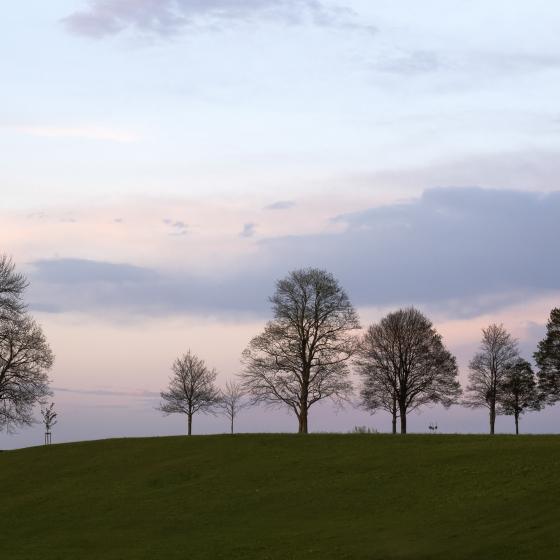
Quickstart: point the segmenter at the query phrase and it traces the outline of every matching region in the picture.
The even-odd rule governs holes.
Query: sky
[[[560,8],[555,1],[403,0],[32,0],[6,3],[0,19],[0,251],[11,255],[32,283],[25,297],[57,356],[51,375],[59,421],[52,434],[55,442],[121,436],[181,434],[186,429],[183,417],[164,417],[155,409],[175,358],[190,349],[219,371],[219,384],[241,371],[240,354],[271,316],[268,300],[278,279],[297,267],[316,266],[334,272],[357,308],[364,327],[401,305],[415,305],[429,316],[458,360],[463,386],[484,326],[500,322],[518,339],[523,356],[530,359],[553,307],[560,305],[560,261],[557,250],[560,228],[560,34]],[[311,431],[348,431],[358,424],[388,432],[391,422],[383,413],[372,415],[352,405],[340,411],[325,403],[310,412]],[[434,420],[444,432],[485,432],[487,411],[435,407],[411,416],[410,428],[423,433]],[[258,408],[241,413],[239,431],[295,431],[296,420],[283,411]],[[522,432],[557,432],[560,410],[550,408],[522,418]],[[0,436],[0,449],[42,443],[40,425]],[[225,417],[195,417],[194,433],[226,432]],[[514,420],[500,416],[496,429],[511,433]]]

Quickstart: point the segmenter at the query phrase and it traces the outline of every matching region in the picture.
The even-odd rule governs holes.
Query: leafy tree
[[[161,392],[161,401],[159,409],[167,415],[176,413],[185,414],[187,418],[187,435],[192,435],[192,419],[194,414],[198,412],[207,413],[213,413],[219,401],[220,394],[215,384],[217,374],[215,370],[210,370],[203,361],[189,351],[186,354],[176,360],[172,367],[172,375],[170,379],[168,391]]]
[[[550,318],[547,324],[547,331],[544,339],[539,342],[538,349],[535,353],[534,357],[539,369],[538,374],[538,381],[539,389],[544,400],[548,404],[553,404],[560,400],[560,308],[556,308],[551,311]]]
[[[252,396],[254,402],[261,402],[271,406],[285,406],[294,412],[298,420],[298,433],[308,433],[308,413],[312,405],[326,398],[340,400],[348,397],[352,390],[347,362],[355,352],[356,342],[353,332],[360,327],[357,314],[346,293],[332,274],[322,270],[310,268],[291,272],[287,277],[277,282],[276,291],[270,300],[273,308],[274,319],[267,323],[264,332],[252,339],[243,354],[245,370],[242,376],[244,389]]]
[[[11,313],[0,319],[0,429],[5,429],[9,431],[16,427],[30,425],[34,422],[32,414],[33,407],[50,394],[49,386],[48,371],[52,366],[54,359],[52,352],[39,325],[27,315],[22,313]]]
[[[230,421],[230,433],[234,434],[234,421],[240,411],[246,408],[250,405],[249,401],[245,399],[245,392],[241,384],[231,380],[227,380],[225,388],[220,393],[220,397],[218,405]]]
[[[396,432],[397,410],[400,420],[401,433],[407,433],[407,413],[429,403],[440,403],[447,407],[455,403],[462,392],[457,378],[458,370],[455,357],[446,349],[439,335],[428,318],[415,308],[407,308],[389,314],[378,323],[370,326],[361,341],[357,362],[358,372],[362,376],[363,383],[361,394],[363,406],[372,411],[383,409],[391,413],[393,420],[393,433]]]
[[[539,410],[542,406],[533,369],[527,361],[520,358],[506,368],[503,378],[499,386],[497,394],[498,413],[508,415],[513,415],[515,420],[515,426],[516,434],[519,434],[519,418],[525,412],[531,410]]]
[[[499,392],[509,370],[519,358],[517,342],[506,330],[502,325],[493,324],[482,330],[483,334],[479,352],[474,356],[469,365],[469,384],[467,388],[467,397],[464,404],[470,407],[485,407],[489,409],[490,434],[495,434],[495,423]]]

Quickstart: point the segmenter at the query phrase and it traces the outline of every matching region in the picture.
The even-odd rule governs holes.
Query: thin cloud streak
[[[139,135],[129,132],[108,127],[94,125],[90,126],[68,126],[34,125],[0,125],[0,128],[7,129],[17,133],[44,138],[78,139],[98,141],[107,141],[121,143],[133,143],[142,139]]]
[[[52,391],[57,392],[69,393],[83,395],[106,396],[119,396],[139,398],[143,399],[148,398],[159,398],[160,394],[155,392],[143,390],[129,391],[123,391],[106,389],[79,389],[63,387],[52,387]]]

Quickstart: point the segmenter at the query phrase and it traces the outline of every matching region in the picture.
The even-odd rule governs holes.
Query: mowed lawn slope
[[[244,435],[110,440],[34,448],[0,453],[0,557],[8,559],[151,559],[473,559],[560,559],[560,437],[551,436],[507,436],[409,435],[405,437],[376,435]]]

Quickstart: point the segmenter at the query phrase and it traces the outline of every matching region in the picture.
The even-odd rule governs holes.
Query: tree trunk
[[[519,435],[519,413],[516,412],[514,416],[515,416],[515,425],[516,435]]]
[[[400,420],[400,426],[401,428],[400,433],[402,434],[406,434],[407,432],[407,423],[406,412],[406,408],[404,404],[400,404],[399,406]]]
[[[299,423],[298,433],[303,434],[307,434],[308,432],[308,412],[307,407],[302,407],[302,408],[298,417]]]
[[[394,436],[397,432],[397,403],[396,396],[393,396],[392,418],[392,433]]]
[[[489,424],[490,422],[490,435],[494,435],[495,431],[495,422],[496,416],[495,403],[492,403],[490,407]]]
[[[188,426],[187,435],[190,436],[191,436],[192,432],[192,413],[191,413],[187,415],[188,417]]]
[[[231,418],[231,434],[235,433],[234,432],[234,416],[232,413]]]

